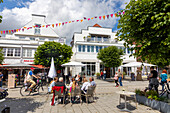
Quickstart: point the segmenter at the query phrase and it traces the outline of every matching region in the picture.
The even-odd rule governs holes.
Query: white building
[[[32,20],[25,25],[20,31],[10,34],[8,34],[4,37],[0,37],[0,48],[3,48],[4,55],[5,59],[3,63],[3,64],[7,64],[20,63],[21,61],[28,64],[33,64],[34,58],[34,54],[39,45],[43,44],[46,41],[51,41],[60,42],[61,44],[65,44],[66,40],[65,38],[59,38],[59,37],[53,30],[49,25],[46,29],[47,22],[46,24],[45,20],[45,16],[43,15],[38,15],[32,14]],[[43,26],[44,25],[46,26]],[[25,27],[27,28],[24,28]],[[30,28],[31,27],[33,28]]]
[[[81,62],[88,65],[88,66],[76,68],[76,73],[73,74],[79,74],[77,73],[81,72],[86,75],[93,75],[98,72],[99,72],[105,68],[97,58],[97,54],[101,48],[106,48],[109,46],[117,46],[118,48],[123,50],[125,55],[124,54],[123,65],[124,63],[133,62],[137,60],[133,57],[129,57],[129,56],[131,53],[127,47],[125,50],[124,44],[123,46],[124,41],[118,41],[114,38],[116,38],[116,33],[111,31],[113,30],[110,28],[104,28],[97,24],[96,24],[92,27],[88,27],[88,29],[84,29],[80,32],[82,33],[74,33],[71,44],[73,48],[72,49],[73,53],[72,60],[74,61]],[[114,69],[112,68],[106,68],[107,73],[107,77],[111,76],[114,74]],[[117,69],[115,70],[116,72],[117,70]],[[129,69],[130,71],[130,68]]]

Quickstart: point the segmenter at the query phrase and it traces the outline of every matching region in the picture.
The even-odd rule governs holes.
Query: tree
[[[170,4],[169,0],[131,0],[124,10],[121,10],[125,12],[123,15],[118,15],[120,18],[118,25],[118,29],[117,34],[119,40],[124,40],[125,42],[125,47],[127,47],[130,45],[136,44],[136,47],[132,48],[132,50],[136,50],[136,51],[133,55],[140,58],[140,60],[144,62],[145,61],[162,66],[169,65],[170,61],[170,11],[169,13],[170,8]]]
[[[54,64],[57,66],[61,66],[60,65],[69,61],[73,53],[72,52],[72,48],[69,46],[65,44],[61,45],[63,44],[58,43],[53,41],[54,42],[46,42],[38,47],[36,53],[35,51],[34,60],[35,58],[34,62],[35,64],[39,64],[47,67],[50,67],[51,63],[51,59],[53,56],[54,60]]]
[[[0,48],[0,64],[2,64],[4,59],[3,51],[1,50],[4,50]]]
[[[0,14],[0,24],[2,21],[2,16]],[[0,3],[3,3],[3,0],[0,0]]]
[[[121,64],[123,60],[121,59],[120,58],[122,54],[123,56],[123,51],[122,50],[117,48],[118,47],[113,46],[109,46],[108,48],[101,49],[99,53],[98,54],[97,58],[101,60],[106,67],[119,67]]]

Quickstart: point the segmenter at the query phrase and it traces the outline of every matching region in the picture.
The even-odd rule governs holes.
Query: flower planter
[[[147,98],[144,96],[136,95],[136,99],[138,103],[143,104],[152,108],[153,109],[159,110],[161,113],[170,113],[170,102],[169,104],[161,101],[152,100]]]

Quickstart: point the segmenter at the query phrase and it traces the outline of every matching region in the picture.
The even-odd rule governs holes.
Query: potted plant
[[[85,36],[84,37],[83,36],[84,42],[86,37]]]
[[[100,73],[96,73],[97,79],[100,79]]]

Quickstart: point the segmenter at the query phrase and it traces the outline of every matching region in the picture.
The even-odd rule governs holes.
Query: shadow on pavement
[[[6,107],[4,106],[9,107],[10,107],[10,112],[13,113],[27,113],[29,111],[33,112],[34,110],[35,112],[35,109],[43,105],[43,103],[33,101],[33,99],[29,98],[19,98],[21,99],[17,98],[6,98],[6,100],[4,102],[0,103],[0,112]]]
[[[130,111],[132,111],[136,109],[137,108],[131,105],[132,104],[127,104],[127,109]],[[116,107],[119,109],[120,109],[120,110],[125,108],[125,103],[122,103]]]

